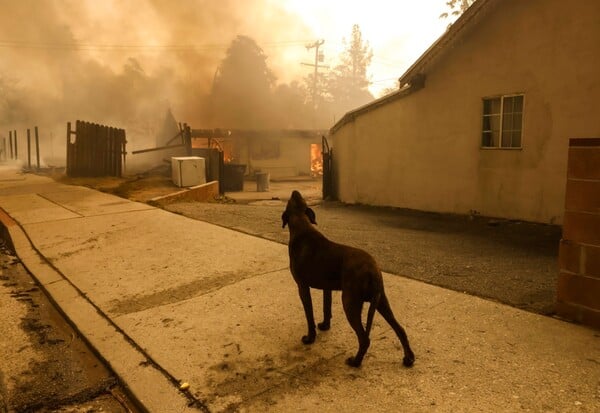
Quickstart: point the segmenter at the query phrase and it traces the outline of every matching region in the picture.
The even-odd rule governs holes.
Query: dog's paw
[[[403,365],[406,367],[412,367],[414,363],[415,359],[414,355],[409,355],[411,356],[405,356],[403,359]]]
[[[323,321],[323,322],[318,324],[318,326],[319,330],[324,331],[326,331],[330,329],[330,322]]]
[[[346,364],[352,367],[359,368],[361,364],[361,361],[356,362],[358,361],[354,358],[356,357],[350,357],[346,360]]]
[[[310,336],[311,335],[307,335],[302,337],[302,343],[305,344],[310,344],[314,343],[315,339],[315,337],[314,335]]]

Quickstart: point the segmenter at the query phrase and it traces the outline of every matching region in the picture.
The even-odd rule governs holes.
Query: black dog
[[[358,339],[359,347],[356,355],[347,359],[347,364],[354,367],[359,367],[370,344],[369,335],[375,310],[379,312],[394,330],[401,342],[404,352],[403,364],[409,367],[413,365],[415,358],[404,330],[396,320],[384,292],[382,275],[374,259],[365,251],[330,241],[311,225],[316,223],[315,213],[306,203],[298,191],[293,191],[282,216],[283,227],[289,226],[290,235],[289,244],[290,270],[298,286],[308,325],[308,334],[302,337],[303,344],[310,344],[314,342],[316,335],[310,288],[320,289],[324,291],[324,320],[318,326],[321,331],[330,329],[331,309],[331,290],[341,290],[343,306],[346,316]],[[370,302],[367,315],[366,330],[363,326],[361,318],[363,302]]]

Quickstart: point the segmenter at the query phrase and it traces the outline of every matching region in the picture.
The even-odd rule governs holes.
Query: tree
[[[305,103],[309,109],[309,113],[310,115],[308,119],[312,119],[309,124],[314,128],[325,128],[329,126],[331,122],[331,116],[332,97],[327,93],[329,76],[324,72],[320,72],[317,74],[316,83],[314,73],[311,73],[304,77],[302,86],[305,93]]]
[[[382,90],[379,95],[379,97],[381,97],[397,92],[399,89],[398,85],[394,87],[387,87]]]
[[[282,84],[277,86],[274,91],[273,98],[274,108],[276,111],[276,117],[273,121],[277,127],[295,129],[300,129],[308,127],[311,118],[312,110],[307,100],[308,90],[297,81],[293,81],[289,84]]]
[[[441,14],[440,17],[444,19],[452,16],[457,17],[461,15],[465,11],[476,1],[474,0],[447,0],[446,4],[450,10]]]
[[[254,40],[245,36],[237,36],[232,42],[216,72],[210,98],[211,103],[212,123],[216,126],[222,126],[236,128],[262,128],[271,126],[273,117],[272,93],[276,78],[267,65],[267,56]]]
[[[0,125],[5,126],[13,127],[15,122],[18,122],[26,120],[30,114],[30,109],[24,96],[25,94],[24,90],[20,88],[17,80],[8,78],[0,75]]]
[[[336,110],[346,111],[364,104],[373,99],[373,97],[368,88],[370,81],[367,75],[367,69],[371,62],[373,54],[368,42],[364,41],[359,26],[355,24],[352,28],[352,33],[349,43],[344,39],[344,44],[346,48],[340,56],[340,63],[327,75],[327,92]]]

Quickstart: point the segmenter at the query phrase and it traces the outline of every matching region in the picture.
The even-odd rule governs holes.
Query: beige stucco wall
[[[499,7],[492,7],[438,58],[434,66],[428,68],[425,88],[358,116],[333,132],[331,138],[334,154],[335,185],[341,201],[464,214],[476,211],[482,215],[558,224],[563,220],[568,140],[572,137],[600,137],[600,49],[596,40],[600,38],[600,0],[579,0],[566,4],[560,0],[502,0]],[[482,97],[524,92],[522,150],[481,149]]]

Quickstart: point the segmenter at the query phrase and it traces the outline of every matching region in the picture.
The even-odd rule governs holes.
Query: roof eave
[[[468,26],[489,4],[496,0],[476,0],[454,23],[450,25],[446,31],[415,61],[399,79],[399,84],[402,86],[408,84],[417,76],[422,76],[426,75],[426,70],[439,54],[463,32],[464,28]]]
[[[400,90],[346,113],[330,130],[330,134],[334,133],[344,125],[352,121],[358,116],[371,111],[383,105],[395,100],[409,95],[424,87],[427,73],[427,70],[438,55],[454,41],[464,30],[464,28],[471,24],[482,11],[498,0],[476,0],[420,57],[409,68],[399,79]]]
[[[358,116],[371,111],[392,101],[405,97],[414,92],[422,87],[421,85],[407,85],[398,90],[348,112],[337,122],[330,128],[330,134],[334,133],[346,124],[354,120]]]

